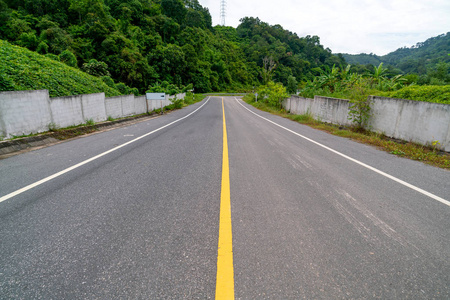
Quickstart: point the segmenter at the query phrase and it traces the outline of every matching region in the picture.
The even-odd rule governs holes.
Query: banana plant
[[[374,67],[374,74],[372,75],[373,79],[377,84],[378,85],[378,89],[382,90],[383,80],[385,82],[388,69],[383,67],[383,63],[380,63],[378,67]]]

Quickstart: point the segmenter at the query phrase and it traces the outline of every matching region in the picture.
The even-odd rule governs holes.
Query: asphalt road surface
[[[233,97],[210,97],[199,103],[154,119],[72,140],[49,147],[0,160],[0,299],[192,299],[225,298],[226,292],[239,299],[450,299],[450,172],[394,156],[371,147],[325,133],[257,110]],[[231,225],[228,239],[219,247],[219,236],[228,235],[221,230],[224,223]],[[221,253],[228,247],[231,259],[220,264]],[[230,287],[224,292],[220,289],[222,285]]]

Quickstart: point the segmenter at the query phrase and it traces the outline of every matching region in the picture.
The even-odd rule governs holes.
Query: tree
[[[386,78],[387,73],[387,69],[383,67],[383,63],[380,63],[378,67],[374,67],[374,72],[372,76],[374,81],[377,83],[379,89],[381,89],[383,80],[387,79]]]
[[[181,0],[162,0],[161,2],[161,6],[165,15],[175,20],[178,24],[182,24],[185,19],[186,13],[187,13],[187,9],[186,8]]]
[[[287,91],[291,94],[296,94],[297,92],[297,85],[298,85],[297,81],[295,77],[291,75],[291,76],[288,77],[288,82]]]
[[[277,65],[276,64],[273,58],[274,57],[269,57],[265,56],[263,60],[263,66],[262,71],[261,73],[264,85],[266,85],[271,81],[271,77],[273,72]]]
[[[103,76],[110,76],[110,74],[108,70],[108,66],[106,63],[97,61],[96,59],[91,59],[88,63],[84,63],[82,67],[82,70],[87,73],[91,75],[100,77]]]

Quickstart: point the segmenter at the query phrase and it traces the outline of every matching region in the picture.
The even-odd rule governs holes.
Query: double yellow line
[[[217,265],[216,288],[215,299],[234,299],[234,276],[233,263],[232,240],[231,208],[230,201],[230,189],[229,168],[228,149],[226,125],[223,97],[222,99],[223,121],[223,147],[222,170],[221,198],[220,205],[220,220],[219,231],[218,254]]]

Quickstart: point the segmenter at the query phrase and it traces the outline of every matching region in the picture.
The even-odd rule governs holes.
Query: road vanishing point
[[[209,97],[200,102],[157,118],[71,140],[0,160],[0,299],[450,299],[450,172],[403,158],[257,110],[236,97]]]

